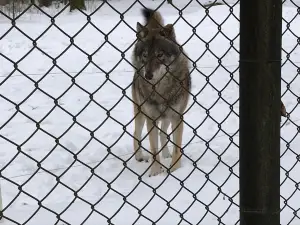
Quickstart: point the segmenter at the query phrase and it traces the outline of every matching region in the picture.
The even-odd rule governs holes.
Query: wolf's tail
[[[163,26],[164,22],[162,17],[160,13],[151,9],[145,9],[145,7],[142,11],[142,13],[146,21],[148,29],[162,28],[160,27]]]

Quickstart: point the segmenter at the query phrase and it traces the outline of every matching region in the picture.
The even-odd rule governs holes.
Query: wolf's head
[[[172,64],[177,57],[180,53],[180,49],[176,43],[176,38],[174,30],[173,25],[169,24],[167,25],[163,25],[163,21],[161,16],[159,12],[155,12],[149,9],[143,10],[143,14],[147,22],[145,26],[144,26],[137,22],[137,31],[138,41],[135,46],[134,53],[134,59],[136,66],[140,69],[139,71],[140,75],[145,77],[148,80],[158,80],[168,72],[172,72]]]

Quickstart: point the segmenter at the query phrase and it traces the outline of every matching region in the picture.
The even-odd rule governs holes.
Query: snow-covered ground
[[[108,2],[124,16],[124,22],[120,22],[120,15],[106,3],[90,17],[92,24],[88,23],[87,17],[79,12],[68,13],[68,9],[55,17],[55,25],[51,25],[51,20],[41,13],[27,12],[16,21],[17,28],[11,28],[11,21],[0,15],[0,152],[1,184],[3,200],[4,216],[22,224],[34,225],[71,224],[120,224],[124,225],[139,224],[143,225],[156,223],[165,225],[182,224],[196,224],[201,220],[203,225],[220,224],[232,225],[237,223],[239,217],[238,170],[238,83],[239,15],[239,4],[233,7],[234,17],[227,6],[217,6],[210,8],[208,17],[197,1],[192,1],[183,11],[182,18],[175,25],[178,41],[185,44],[184,48],[192,60],[197,61],[197,69],[192,72],[193,85],[192,92],[196,96],[197,105],[191,97],[189,105],[193,105],[185,116],[184,144],[187,157],[183,157],[183,166],[171,176],[164,174],[153,177],[141,176],[150,164],[136,162],[132,157],[133,149],[132,136],[133,132],[132,103],[123,94],[131,98],[130,84],[133,76],[132,68],[121,56],[122,51],[130,62],[136,22],[143,21],[139,10],[143,7],[138,3],[128,10],[134,0],[119,1],[113,0]],[[300,223],[300,219],[294,216],[293,209],[299,209],[300,192],[294,184],[300,181],[299,147],[300,143],[297,128],[300,118],[300,113],[297,103],[300,87],[300,76],[296,77],[300,51],[296,46],[300,31],[300,15],[288,27],[283,22],[283,35],[282,99],[290,115],[290,120],[283,119],[281,132],[282,174],[281,224],[295,225]],[[167,23],[174,23],[179,16],[177,11],[165,2],[160,9]],[[286,21],[292,20],[297,14],[297,9],[290,1],[283,6],[283,16]],[[160,5],[162,1],[143,0],[143,5],[154,8]],[[178,8],[183,8],[188,1],[172,0]],[[44,53],[33,47],[33,42],[19,31],[26,33]],[[225,20],[220,33],[216,24]],[[195,26],[201,21],[194,35],[191,26]],[[20,71],[15,71],[12,61],[16,62]],[[144,139],[144,147],[149,148],[148,139]],[[70,36],[74,37],[75,46],[70,44]],[[7,219],[2,224],[17,224]],[[54,67],[51,57],[55,58],[58,66]],[[92,55],[93,63],[89,63],[88,55]],[[54,10],[44,9],[53,16]],[[216,57],[222,57],[222,67]],[[204,41],[210,42],[208,51]],[[229,103],[233,105],[234,114],[230,109]],[[196,161],[197,170],[194,165],[190,159]],[[164,160],[165,165],[169,164],[171,160]],[[230,40],[234,40],[229,52]],[[127,161],[125,169],[122,159]],[[107,44],[103,34],[107,34]],[[91,138],[91,130],[96,138]],[[288,90],[286,82],[291,83]],[[217,95],[222,89],[222,96]],[[39,122],[39,130],[35,122]],[[18,104],[19,112],[15,111]],[[231,0],[228,4],[236,3]]]

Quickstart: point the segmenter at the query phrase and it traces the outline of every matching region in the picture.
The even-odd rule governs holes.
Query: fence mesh
[[[0,62],[0,102],[1,112],[0,125],[1,165],[0,170],[3,204],[1,218],[15,224],[50,224],[239,224],[238,155],[238,107],[239,1],[224,1],[206,2],[198,0],[185,1],[136,1],[107,1],[85,2],[89,9],[69,13],[69,4],[53,3],[55,7],[46,8],[33,1],[27,4],[16,1],[9,2],[0,9]],[[152,163],[148,132],[144,130],[140,143],[142,150],[149,158],[149,162],[136,162],[134,152],[134,121],[132,88],[134,71],[131,55],[136,41],[136,22],[144,22],[139,10],[149,6],[161,12],[164,19],[173,24],[180,47],[186,51],[190,64],[189,68],[192,79],[189,103],[184,113],[184,125],[182,151],[182,167],[173,172],[169,172],[170,159],[160,159],[165,171],[157,176],[147,177]],[[281,133],[281,201],[282,224],[299,224],[299,175],[300,170],[298,145],[299,64],[297,60],[299,40],[298,25],[299,3],[284,1],[283,22],[282,73],[282,110]],[[159,128],[161,133],[165,133],[169,150],[175,145],[170,127],[167,132]]]

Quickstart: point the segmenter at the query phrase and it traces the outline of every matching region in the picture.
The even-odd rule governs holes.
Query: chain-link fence
[[[16,0],[1,2],[0,19],[0,162],[2,217],[4,224],[209,224],[239,224],[239,1],[206,1],[202,0],[178,1],[86,1],[84,8],[70,12],[68,2],[47,2],[48,7],[42,7],[40,2],[21,2]],[[298,127],[299,82],[299,13],[300,1],[285,1],[283,5],[282,60],[282,103],[281,140],[281,224],[299,224],[299,176],[300,172]],[[165,21],[164,25],[173,24],[173,29],[151,34],[160,36],[165,42],[147,46],[147,42],[137,32],[138,22],[145,25],[141,8],[157,9]],[[182,156],[178,168],[171,173],[172,152]],[[159,166],[154,168],[152,158],[157,146],[161,154]],[[160,59],[152,63],[145,59],[155,53]],[[170,76],[166,79],[154,77],[162,71]],[[138,51],[138,43],[145,43],[147,51]],[[164,123],[156,129],[157,114]],[[166,65],[169,59],[178,66]],[[184,75],[182,81],[175,75],[179,73]],[[139,66],[141,61],[147,61],[148,65]],[[183,125],[182,142],[179,131]],[[172,37],[173,31],[176,35],[176,42]],[[190,74],[191,83],[186,82]],[[186,67],[190,73],[183,73]],[[167,69],[158,66],[163,64]],[[185,53],[177,53],[183,49]]]

